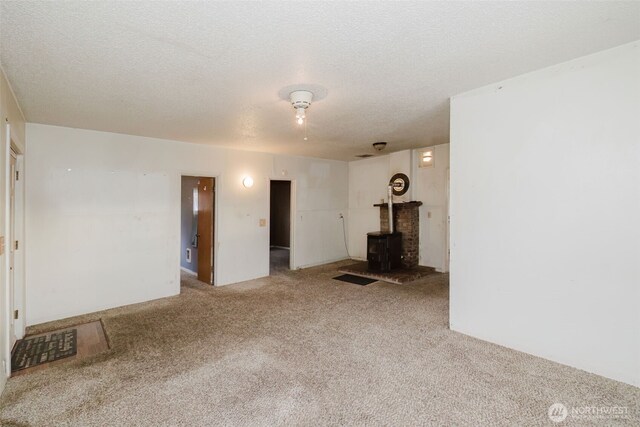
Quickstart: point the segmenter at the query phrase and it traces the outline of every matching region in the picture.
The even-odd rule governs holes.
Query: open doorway
[[[181,176],[181,232],[180,265],[183,272],[196,278],[200,281],[210,285],[214,285],[214,245],[215,179],[210,177]]]
[[[272,275],[290,268],[291,249],[292,245],[291,238],[291,181],[271,180],[270,183],[270,274]]]

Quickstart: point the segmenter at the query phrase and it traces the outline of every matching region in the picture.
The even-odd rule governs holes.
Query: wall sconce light
[[[434,150],[430,148],[425,150],[420,153],[419,160],[419,167],[421,168],[434,166]]]
[[[253,186],[254,182],[252,177],[248,176],[246,176],[243,180],[242,182],[244,187],[249,188],[250,188]]]

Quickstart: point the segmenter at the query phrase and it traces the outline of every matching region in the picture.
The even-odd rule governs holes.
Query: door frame
[[[446,170],[445,185],[445,195],[446,199],[445,206],[445,240],[444,265],[443,272],[449,272],[450,258],[450,169],[448,166]]]
[[[14,340],[24,338],[26,326],[26,296],[24,260],[25,242],[24,222],[25,218],[24,191],[24,154],[20,148],[19,140],[11,129],[11,125],[7,123],[6,127],[5,164],[5,220],[3,225],[5,242],[4,248],[5,306],[5,316],[4,320],[6,336],[6,373],[9,377],[11,373],[11,352]],[[12,242],[11,223],[11,188],[12,182],[15,178],[12,173],[10,167],[12,152],[15,154],[16,162],[15,170],[18,174],[19,179],[15,182],[14,197],[14,233]],[[9,301],[11,293],[10,287],[11,263],[11,246],[14,247],[13,256],[13,282],[14,286],[13,295],[13,301]],[[11,336],[11,324],[13,320],[13,310],[18,310],[19,316],[14,322],[14,336]],[[14,240],[19,242],[18,249],[15,249]]]
[[[193,177],[212,178],[214,183],[214,191],[213,224],[213,238],[212,242],[213,258],[212,262],[213,264],[212,286],[217,286],[218,282],[218,270],[219,272],[218,254],[219,240],[218,242],[219,192],[221,179],[220,175],[215,175],[208,172],[198,172],[183,170],[178,174],[178,215],[177,228],[181,234],[181,224],[182,216],[180,211],[182,192],[181,183],[182,177]],[[182,271],[180,263],[181,250],[179,247],[177,259],[178,267],[178,271]],[[181,237],[179,233],[179,241]]]
[[[291,178],[283,177],[279,177],[275,178],[269,178],[268,194],[269,218],[267,253],[268,259],[270,259],[270,232],[271,210],[271,181],[285,181],[290,182],[290,239],[289,258],[290,256],[289,269],[293,270],[297,269],[295,250],[296,220],[297,217],[296,212],[296,180]]]

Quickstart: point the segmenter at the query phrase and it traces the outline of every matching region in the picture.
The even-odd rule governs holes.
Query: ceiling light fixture
[[[386,149],[387,142],[376,142],[372,144],[373,148],[377,151],[382,151],[385,147]]]
[[[305,123],[306,115],[306,110],[311,104],[313,97],[313,93],[309,91],[303,90],[298,90],[290,93],[290,100],[292,105],[296,112],[296,121],[299,125],[303,125]]]

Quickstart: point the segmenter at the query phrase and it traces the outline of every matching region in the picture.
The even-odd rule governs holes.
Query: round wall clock
[[[408,190],[410,184],[408,176],[402,173],[397,173],[391,177],[389,184],[392,188],[393,195],[397,196],[401,196],[405,194]]]

